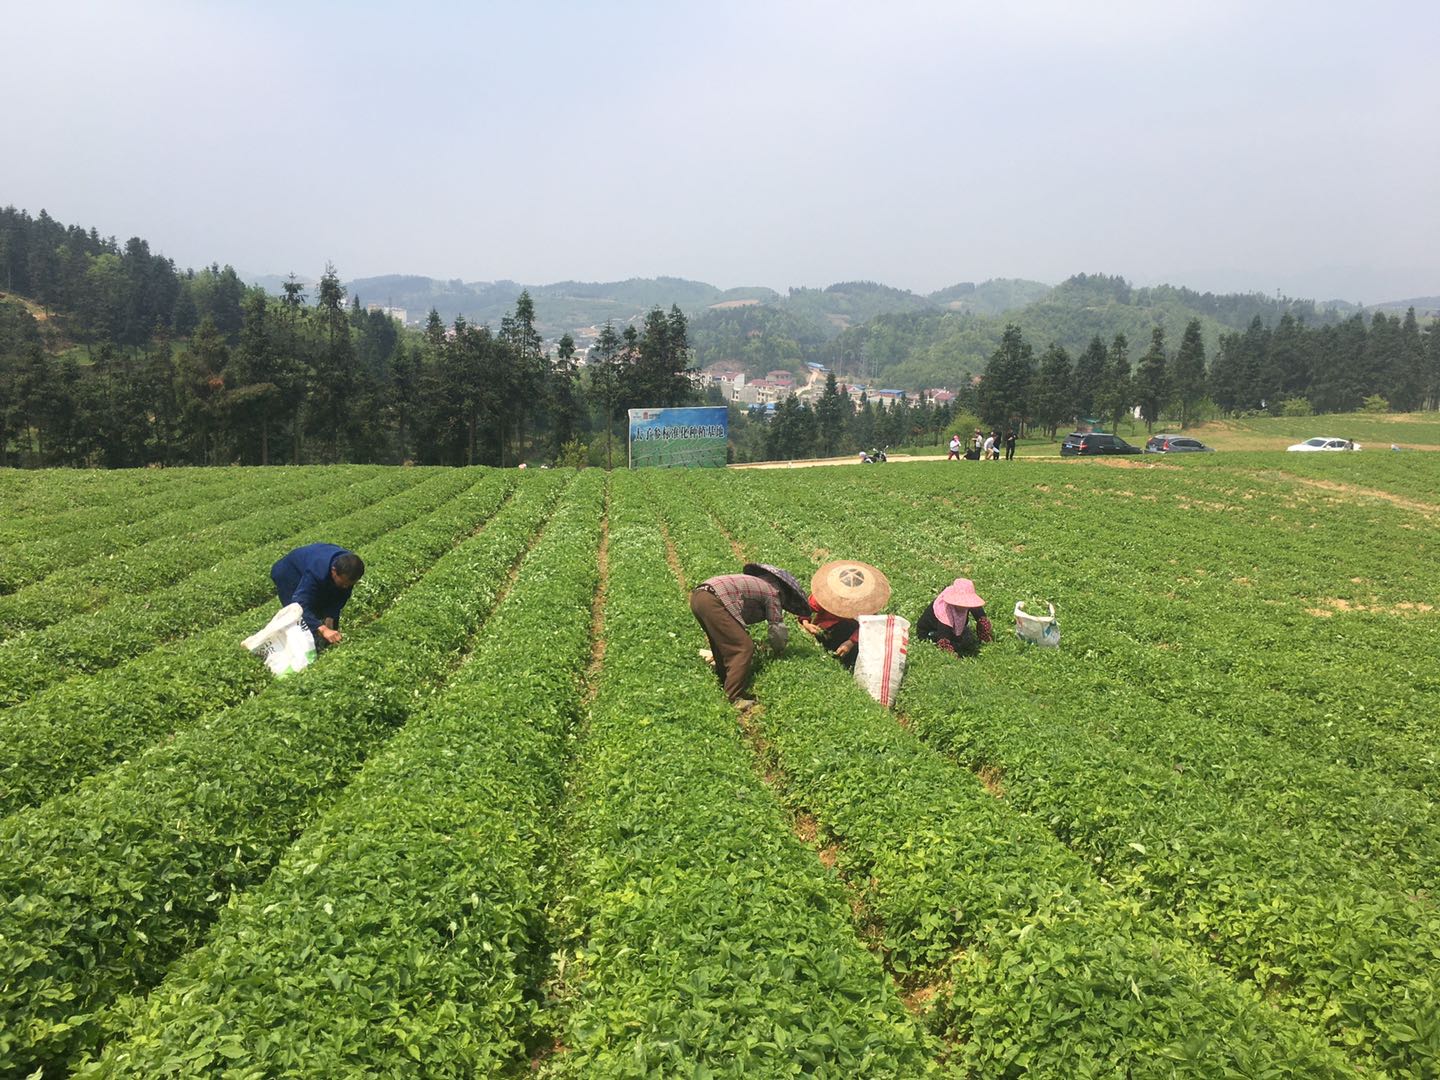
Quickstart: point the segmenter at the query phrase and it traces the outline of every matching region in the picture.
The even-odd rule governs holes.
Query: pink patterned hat
[[[944,589],[932,604],[932,611],[937,618],[957,631],[961,633],[968,619],[968,609],[983,607],[985,602],[978,594],[971,579],[958,578],[949,586]]]

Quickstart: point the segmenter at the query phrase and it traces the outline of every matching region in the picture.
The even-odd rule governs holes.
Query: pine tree
[[[1206,365],[1205,352],[1199,319],[1191,319],[1187,324],[1173,364],[1172,375],[1173,388],[1181,410],[1181,428],[1186,428],[1192,423],[1198,406],[1205,396]]]
[[[1147,427],[1147,432],[1153,432],[1153,427],[1169,397],[1169,378],[1167,369],[1163,326],[1155,326],[1152,331],[1152,340],[1149,348],[1140,360],[1135,379],[1135,395]]]
[[[825,386],[816,407],[818,449],[821,456],[834,456],[839,453],[843,443],[846,416],[834,371],[830,369],[826,375]]]
[[[551,441],[553,456],[558,459],[565,444],[577,438],[580,431],[581,410],[578,399],[578,380],[575,359],[576,350],[573,336],[566,332],[559,341],[555,361],[549,373],[547,396],[549,400],[552,426]]]
[[[1024,340],[1019,327],[1013,323],[1006,326],[999,346],[989,360],[980,387],[980,417],[985,424],[996,429],[1011,427],[1019,429],[1029,414],[1028,396],[1031,381],[1035,373],[1033,350]]]
[[[1423,401],[1422,408],[1433,410],[1440,409],[1440,319],[1432,319],[1425,333],[1426,346],[1423,367],[1422,387]]]
[[[1096,414],[1105,418],[1111,431],[1118,429],[1121,417],[1131,409],[1135,397],[1128,354],[1128,341],[1122,332],[1115,336],[1107,353],[1106,371],[1101,389],[1096,398]]]
[[[1059,425],[1072,416],[1073,384],[1070,356],[1063,347],[1052,343],[1042,355],[1032,395],[1033,419],[1040,424],[1045,434],[1053,439],[1057,435]]]
[[[516,460],[524,460],[524,440],[526,420],[534,414],[534,404],[541,399],[545,372],[542,338],[537,329],[535,307],[527,289],[523,290],[517,300],[512,314],[502,318],[499,339],[508,354],[499,389],[501,398],[508,402],[508,411],[513,418],[516,441]]]
[[[608,320],[601,330],[594,346],[590,349],[587,367],[590,397],[599,408],[606,441],[606,469],[613,469],[613,433],[616,409],[619,403],[621,390],[622,339]]]
[[[1090,418],[1099,416],[1099,402],[1104,394],[1108,356],[1105,344],[1098,334],[1093,336],[1088,346],[1075,364],[1074,385],[1074,406],[1077,418]]]

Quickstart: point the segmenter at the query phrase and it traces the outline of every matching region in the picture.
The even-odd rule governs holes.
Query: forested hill
[[[1136,288],[1119,276],[1079,274],[1053,288],[1022,281],[997,281],[953,287],[903,304],[894,299],[884,311],[874,301],[865,318],[849,318],[836,334],[837,313],[816,318],[814,305],[821,291],[796,291],[778,304],[703,312],[692,321],[691,331],[701,365],[734,360],[753,374],[819,361],[853,381],[898,388],[955,387],[981,370],[998,347],[1006,324],[1013,323],[1039,348],[1055,342],[1076,355],[1097,335],[1107,342],[1120,333],[1136,344],[1148,340],[1155,326],[1163,327],[1168,340],[1178,341],[1190,320],[1199,319],[1208,354],[1213,354],[1223,333],[1245,330],[1257,318],[1270,327],[1288,313],[1311,327],[1333,324],[1344,316],[1335,306],[1253,294],[1211,294],[1173,286]],[[882,296],[891,291],[879,286],[834,286],[850,305],[861,295]],[[830,300],[831,312],[839,312],[836,298]]]
[[[734,363],[755,376],[779,367],[799,371],[807,361],[824,364],[850,380],[906,389],[961,385],[994,355],[1006,325],[1013,322],[1038,349],[1055,342],[1078,355],[1096,335],[1108,341],[1120,333],[1139,345],[1159,326],[1169,341],[1178,341],[1190,319],[1199,319],[1207,355],[1213,355],[1223,333],[1245,331],[1257,317],[1264,326],[1275,326],[1287,313],[1314,329],[1357,313],[1351,305],[1248,294],[1208,294],[1178,286],[1135,287],[1118,275],[1078,274],[1056,286],[1016,279],[962,282],[925,295],[871,281],[847,281],[822,288],[794,287],[782,292],[759,286],[726,289],[676,276],[597,283],[570,281],[528,286],[512,281],[470,282],[401,274],[349,281],[343,293],[350,301],[405,309],[413,326],[434,307],[447,325],[462,315],[470,324],[496,327],[526,289],[535,307],[537,331],[552,342],[568,331],[583,345],[594,337],[584,331],[605,323],[636,324],[652,309],[677,307],[688,317],[696,364]],[[63,315],[47,326],[47,342],[143,346],[160,328],[173,340],[185,339],[207,315],[229,339],[238,334],[247,279],[284,294],[286,283],[239,275],[227,265],[182,271],[138,237],[121,244],[113,237],[7,207],[0,209],[0,289]],[[318,289],[302,280],[287,283],[302,298]],[[1413,303],[1421,319],[1436,305]]]

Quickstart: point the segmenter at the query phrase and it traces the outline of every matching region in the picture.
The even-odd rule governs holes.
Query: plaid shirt
[[[768,635],[771,648],[776,654],[783,652],[788,642],[788,630],[784,620],[779,591],[776,587],[763,579],[749,574],[729,574],[709,578],[699,586],[712,592],[731,615],[744,626],[765,621],[768,625]]]

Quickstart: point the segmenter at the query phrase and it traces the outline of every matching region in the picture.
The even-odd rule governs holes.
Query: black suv
[[[1122,455],[1142,453],[1141,448],[1132,445],[1114,434],[1095,432],[1074,432],[1066,436],[1060,447],[1060,456]]]
[[[1158,434],[1151,437],[1143,449],[1147,453],[1213,452],[1213,449],[1190,437],[1167,434]]]

